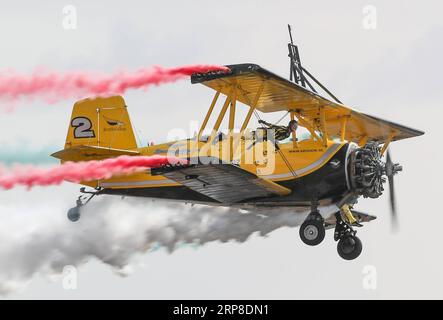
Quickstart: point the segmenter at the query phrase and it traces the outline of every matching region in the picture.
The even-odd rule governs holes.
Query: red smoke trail
[[[35,72],[31,75],[18,74],[11,72],[0,72],[0,99],[12,101],[22,97],[34,98],[38,97],[42,97],[49,102],[55,102],[67,98],[78,98],[93,95],[97,96],[99,95],[122,94],[129,89],[146,88],[151,85],[159,85],[164,83],[173,82],[191,75],[194,73],[203,73],[211,71],[229,71],[228,67],[213,65],[190,65],[181,67],[169,68],[165,68],[158,66],[146,69],[141,69],[132,73],[122,71],[107,75],[87,72],[70,72],[61,74],[52,72],[42,71]]]
[[[16,167],[10,172],[0,171],[0,187],[6,189],[10,189],[18,185],[23,185],[27,187],[57,185],[66,180],[74,182],[87,181],[105,179],[118,175],[124,175],[142,171],[149,167],[152,168],[168,164],[185,164],[186,160],[171,157],[159,156],[118,156],[120,157],[106,159],[101,161],[67,162],[59,166],[47,169],[29,166],[24,166]]]

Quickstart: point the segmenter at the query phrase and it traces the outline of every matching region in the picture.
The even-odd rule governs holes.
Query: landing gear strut
[[[95,192],[88,191],[84,191],[86,190],[83,186],[80,190],[81,193],[86,194],[90,194],[89,199],[88,196],[80,195],[76,201],[76,206],[68,210],[67,215],[68,219],[72,222],[75,222],[79,220],[81,216],[81,208],[89,202],[94,196],[98,194],[99,191],[93,191]]]
[[[357,258],[362,252],[362,243],[356,235],[356,232],[352,226],[342,214],[342,211],[335,212],[336,221],[334,235],[334,240],[338,241],[337,246],[338,255],[346,260],[352,260]],[[323,240],[325,236],[325,222],[318,210],[318,203],[314,200],[311,205],[311,212],[299,229],[299,234],[302,241],[306,244],[312,246],[320,244]]]
[[[362,250],[362,243],[360,239],[356,236],[356,232],[349,223],[346,222],[342,217],[340,212],[336,212],[336,225],[334,233],[334,240],[338,241],[337,248],[338,253],[343,259],[348,260],[352,260],[357,258],[361,254]]]
[[[311,212],[301,226],[299,230],[299,234],[301,239],[304,243],[308,245],[313,246],[320,244],[323,240],[325,236],[325,232],[324,221],[318,210],[317,205],[318,205],[316,201],[313,201],[311,208]]]

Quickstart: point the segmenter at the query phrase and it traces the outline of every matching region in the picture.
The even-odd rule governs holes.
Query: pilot
[[[280,126],[269,123],[263,120],[259,120],[258,122],[268,127],[266,128],[269,129],[274,130],[274,137],[276,141],[280,141],[285,139],[289,137],[291,134],[297,130],[298,124],[296,120],[293,120],[289,121],[288,126]]]

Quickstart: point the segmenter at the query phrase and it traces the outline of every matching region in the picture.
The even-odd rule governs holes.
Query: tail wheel
[[[81,215],[80,210],[80,209],[79,205],[68,210],[67,215],[68,219],[72,222],[75,222],[79,220]]]
[[[348,235],[343,237],[338,241],[337,248],[338,253],[343,259],[347,260],[351,260],[355,259],[361,254],[362,250],[362,243],[360,239],[354,235]]]
[[[299,232],[300,237],[303,242],[308,245],[313,246],[320,244],[323,240],[325,236],[325,229],[323,221],[319,219],[311,219],[305,221],[301,226]]]

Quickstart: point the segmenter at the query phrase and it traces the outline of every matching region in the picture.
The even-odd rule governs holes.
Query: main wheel
[[[80,209],[79,205],[68,210],[67,215],[68,219],[72,222],[75,222],[79,220],[81,215],[80,213]]]
[[[301,226],[299,232],[300,237],[303,242],[308,245],[313,246],[320,244],[323,240],[325,236],[325,230],[323,220],[311,219],[305,221]]]
[[[361,240],[357,237],[352,235],[348,235],[340,239],[337,245],[337,249],[338,253],[343,259],[347,260],[351,260],[355,259],[361,254],[362,250],[362,244]]]

